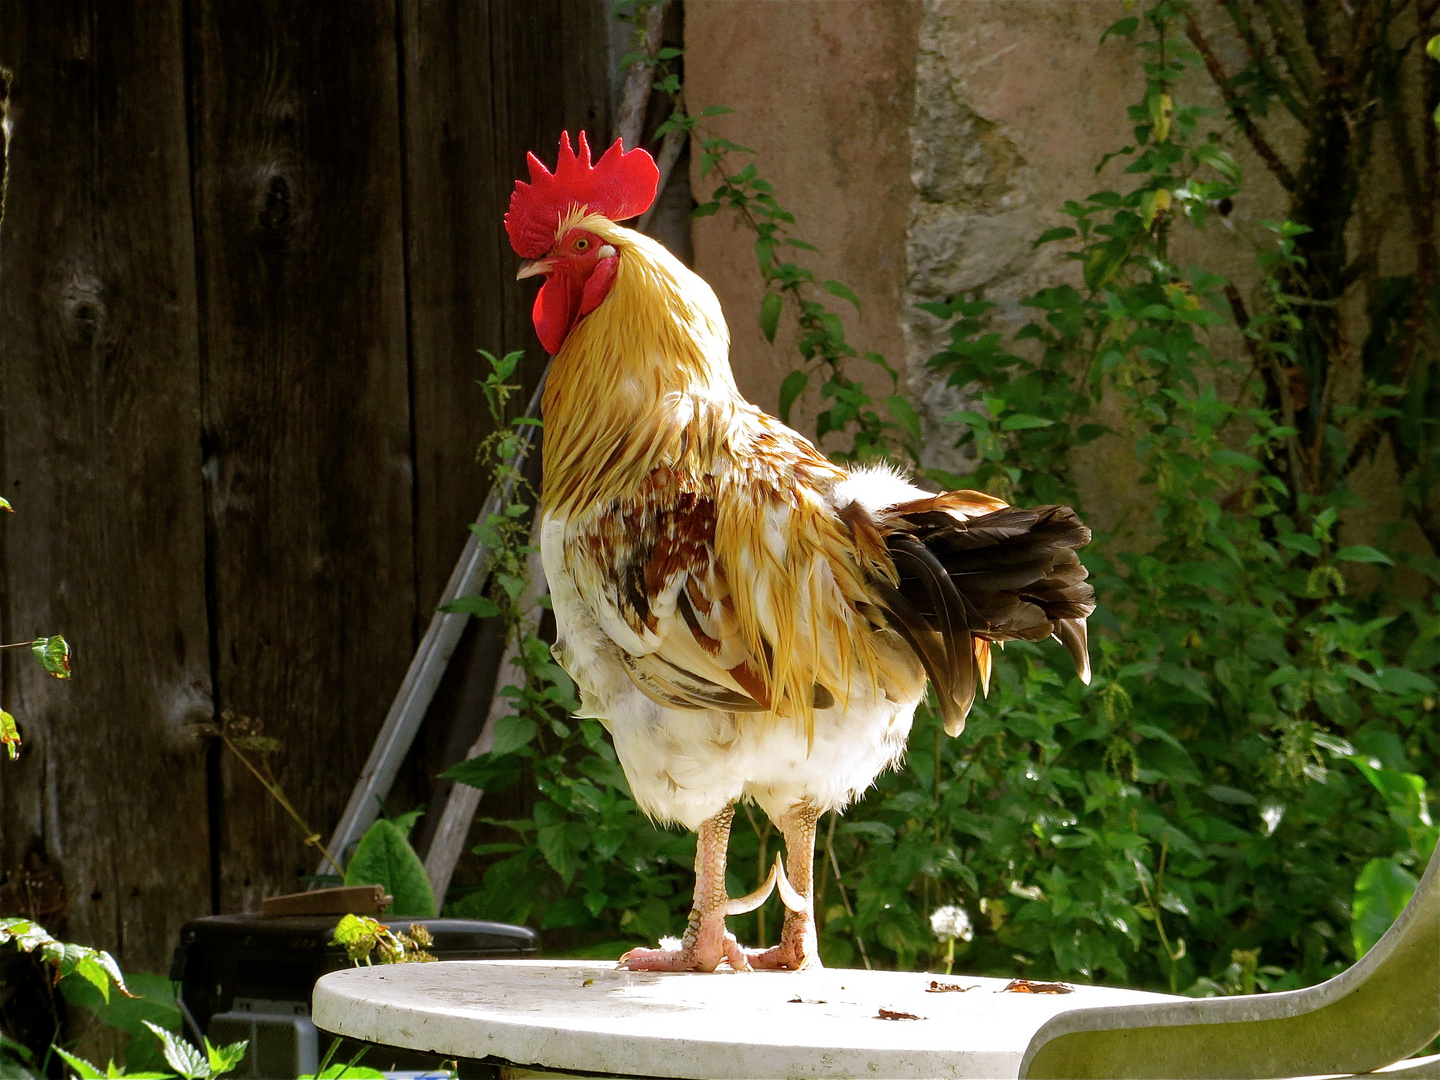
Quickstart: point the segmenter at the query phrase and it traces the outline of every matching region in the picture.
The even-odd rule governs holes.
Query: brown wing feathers
[[[900,578],[897,587],[882,582],[876,587],[890,623],[921,660],[936,690],[947,733],[958,734],[974,699],[977,680],[988,685],[990,641],[1057,639],[1067,648],[1083,681],[1091,678],[1085,620],[1095,607],[1093,589],[1075,551],[1089,542],[1090,533],[1069,507],[999,508],[988,497],[958,492],[896,507],[883,516],[890,531],[884,540]]]

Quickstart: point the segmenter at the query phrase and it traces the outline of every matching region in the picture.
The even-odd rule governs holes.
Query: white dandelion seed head
[[[936,909],[930,916],[930,922],[933,934],[940,940],[958,940],[968,942],[973,938],[973,929],[970,917],[966,909],[960,906],[952,905]]]
[[[1259,812],[1264,825],[1264,834],[1268,836],[1272,835],[1281,823],[1286,813],[1286,807],[1282,804],[1272,801],[1262,805]]]

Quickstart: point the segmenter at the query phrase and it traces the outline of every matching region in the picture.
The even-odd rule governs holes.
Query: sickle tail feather
[[[1090,541],[1090,533],[1069,506],[992,509],[996,501],[975,493],[955,492],[893,507],[882,516],[890,531],[884,540],[899,577],[898,584],[877,583],[877,591],[889,623],[919,657],[936,690],[946,731],[953,736],[961,731],[979,685],[988,691],[991,642],[1055,638],[1068,650],[1080,678],[1088,684],[1091,674],[1085,621],[1095,608],[1094,592],[1076,551]]]

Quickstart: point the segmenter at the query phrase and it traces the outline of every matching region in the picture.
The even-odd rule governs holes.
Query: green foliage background
[[[1361,505],[1345,467],[1369,430],[1388,423],[1404,441],[1412,505],[1431,497],[1437,461],[1436,413],[1420,410],[1436,371],[1427,350],[1396,366],[1420,282],[1397,277],[1375,289],[1364,388],[1318,423],[1314,471],[1301,483],[1294,456],[1299,422],[1276,402],[1274,377],[1313,355],[1306,224],[1280,220],[1255,258],[1260,284],[1246,303],[1228,280],[1170,257],[1176,230],[1214,228],[1216,212],[1244,183],[1222,133],[1204,130],[1206,111],[1176,101],[1199,56],[1181,37],[1187,5],[1159,2],[1109,31],[1139,44],[1146,93],[1128,112],[1135,141],[1100,164],[1122,182],[1064,205],[1071,222],[1036,239],[1065,246],[1076,273],[1025,300],[1033,320],[1011,336],[990,328],[983,299],[961,296],[926,309],[950,325],[950,343],[930,364],[974,404],[948,419],[978,465],[968,477],[931,476],[938,484],[986,488],[1019,504],[1077,502],[1070,454],[1098,438],[1133,445],[1154,517],[1121,535],[1099,535],[1084,554],[1102,603],[1091,623],[1096,679],[1082,687],[1056,645],[1012,644],[996,662],[994,686],[954,741],[922,707],[902,770],[883,776],[860,804],[822,823],[818,895],[822,956],[829,965],[937,967],[947,952],[927,922],[936,907],[958,903],[976,918],[974,940],[957,944],[960,970],[1117,983],[1208,994],[1303,986],[1342,970],[1388,926],[1436,843],[1425,779],[1440,756],[1435,717],[1440,646],[1440,560],[1340,540],[1340,512]],[[569,718],[575,690],[533,633],[523,642],[529,685],[507,689],[517,707],[493,753],[449,774],[493,792],[519,785],[536,793],[526,818],[494,822],[514,837],[477,850],[490,861],[482,883],[446,908],[459,914],[528,922],[602,955],[682,929],[689,903],[694,838],[653,828],[637,810],[599,723]],[[697,215],[730,210],[752,226],[766,288],[758,317],[768,337],[788,309],[798,321],[802,367],[785,382],[783,412],[816,381],[824,404],[818,436],[848,435],[841,459],[918,457],[919,421],[899,392],[876,402],[845,366],[885,358],[856,353],[826,296],[860,305],[844,283],[819,280],[797,260],[811,249],[754,164],[729,165],[745,148],[706,133],[702,117],[687,113],[672,58],[653,57],[658,87],[677,102],[667,127],[687,131],[719,185]],[[747,891],[776,844],[768,823],[741,816],[731,846],[731,890]],[[1260,54],[1231,89],[1254,112],[1276,93]],[[500,581],[487,598],[518,627],[517,588]],[[765,940],[764,913],[732,921],[742,939]],[[1096,423],[1101,401],[1118,404],[1119,427]],[[1351,585],[1360,564],[1370,567],[1363,592]],[[495,361],[489,384],[503,384],[506,361]]]

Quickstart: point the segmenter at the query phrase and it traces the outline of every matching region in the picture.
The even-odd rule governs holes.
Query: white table
[[[1402,1061],[1440,1033],[1440,852],[1436,849],[1407,908],[1376,945],[1349,969],[1317,986],[1279,993],[1200,1000],[1136,991],[1083,986],[1059,995],[1004,992],[1008,980],[846,970],[696,974],[619,972],[611,964],[577,961],[469,961],[359,968],[325,975],[316,985],[312,1016],[317,1027],[352,1038],[461,1058],[494,1059],[552,1074],[569,1070],[625,1076],[686,1078],[935,1077],[1284,1077],[1364,1073],[1440,1079],[1440,1056]],[[932,978],[970,988],[964,992],[927,993]],[[883,1019],[881,1010],[913,1015],[916,1019]]]
[[[312,1018],[319,1028],[354,1038],[464,1058],[497,1058],[517,1065],[633,1076],[690,1078],[927,1077],[1015,1077],[1035,1031],[1058,1014],[1078,1009],[1176,1000],[1163,994],[1077,985],[1071,994],[1004,993],[1005,979],[840,969],[809,972],[640,973],[616,970],[613,964],[582,961],[494,960],[358,968],[326,975],[316,986]],[[932,980],[973,988],[962,992],[926,992]],[[881,1019],[881,1009],[922,1019]]]

